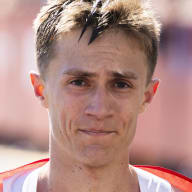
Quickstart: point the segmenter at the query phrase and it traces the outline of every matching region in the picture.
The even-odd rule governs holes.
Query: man
[[[44,107],[48,109],[50,121],[50,160],[39,161],[4,174],[1,178],[1,191],[44,192],[169,192],[174,189],[169,182],[138,167],[134,167],[129,164],[129,147],[134,137],[138,115],[145,110],[146,106],[151,102],[160,81],[152,79],[157,59],[160,26],[147,4],[136,0],[108,0],[104,1],[80,0],[52,0],[42,10],[35,21],[36,43],[36,56],[39,74],[32,73],[31,78],[35,93]]]

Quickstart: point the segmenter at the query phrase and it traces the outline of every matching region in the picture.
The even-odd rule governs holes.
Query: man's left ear
[[[143,100],[143,101],[140,108],[140,113],[144,112],[146,107],[147,107],[148,104],[150,104],[153,98],[157,91],[160,81],[159,79],[153,79],[155,80],[151,80],[147,86],[144,93]]]

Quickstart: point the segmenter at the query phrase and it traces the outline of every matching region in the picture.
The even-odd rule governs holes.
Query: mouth
[[[115,133],[115,131],[110,131],[96,130],[85,130],[79,129],[79,133],[80,132],[84,134],[86,134],[92,136],[104,136],[109,135]]]

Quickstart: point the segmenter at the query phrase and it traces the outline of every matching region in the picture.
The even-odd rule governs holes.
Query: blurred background
[[[161,79],[161,83],[157,95],[145,113],[139,117],[137,132],[132,148],[131,155],[131,162],[134,164],[148,164],[166,167],[179,172],[192,178],[192,11],[192,0],[152,0],[153,7],[155,8],[163,24],[163,29],[161,37],[160,53],[156,72],[154,76]],[[0,172],[42,158],[48,157],[48,122],[47,111],[43,108],[35,97],[29,79],[29,71],[36,70],[34,59],[34,41],[32,25],[34,19],[39,11],[41,6],[45,4],[45,0],[0,0]]]

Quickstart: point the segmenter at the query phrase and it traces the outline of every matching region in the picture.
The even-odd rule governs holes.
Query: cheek
[[[137,114],[130,111],[131,112],[127,112],[124,117],[123,122],[123,126],[121,131],[120,132],[122,136],[121,143],[122,141],[122,146],[126,146],[125,147],[129,146],[132,142],[135,135],[136,127],[137,118]]]
[[[136,119],[136,115],[135,113],[131,111],[126,111],[128,112],[124,113],[122,121],[123,121],[123,132],[129,133],[134,127],[135,126],[133,126]]]
[[[140,105],[138,100],[134,99],[130,99],[126,104],[124,102],[124,105],[120,108],[122,109],[120,114],[121,118],[122,123],[123,121],[122,130],[122,134],[126,137],[133,137],[135,132],[136,126],[137,118],[139,111],[139,107]],[[135,98],[137,98],[136,96]]]
[[[135,95],[136,96],[131,97],[128,99],[127,100],[127,101],[122,104],[121,105],[121,113],[123,117],[125,120],[126,121],[131,121],[129,120],[135,117],[136,117],[139,112],[140,105],[140,101],[139,96]]]
[[[70,96],[65,94],[66,95],[64,95],[58,99],[58,111],[59,120],[61,123],[61,125],[62,129],[66,130],[66,132],[68,135],[75,131],[74,128],[75,130],[74,126],[82,114],[83,112],[84,102],[79,98],[78,100],[77,97]]]

